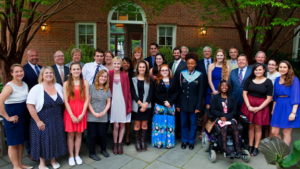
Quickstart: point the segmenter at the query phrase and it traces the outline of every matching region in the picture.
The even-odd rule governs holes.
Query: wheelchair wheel
[[[248,150],[243,150],[243,154],[247,154],[246,155],[242,155],[242,160],[246,163],[248,163],[250,160],[250,154]]]
[[[216,160],[216,152],[214,150],[210,150],[209,157],[210,160],[213,164]]]
[[[202,146],[205,152],[208,152],[209,148],[209,141],[207,136],[205,132],[203,132],[202,135]]]

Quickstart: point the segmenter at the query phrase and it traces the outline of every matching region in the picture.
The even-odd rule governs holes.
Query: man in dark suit
[[[251,68],[247,66],[248,62],[247,57],[245,54],[240,54],[237,59],[238,66],[239,67],[233,70],[232,70],[229,78],[229,82],[232,88],[232,95],[235,96],[237,104],[237,110],[240,116],[242,114],[240,110],[244,101],[243,96],[243,89],[245,81],[250,75],[252,70]],[[242,136],[246,143],[248,143],[248,126],[244,126],[243,130],[243,134]]]
[[[23,81],[28,85],[28,89],[30,90],[34,85],[38,84],[38,77],[40,73],[42,66],[38,65],[39,58],[37,50],[31,49],[27,51],[27,57],[28,63],[24,65],[24,76],[22,80]],[[30,153],[31,153],[30,143],[28,139],[25,143],[28,155],[31,159]],[[27,118],[29,123],[30,116],[29,113]],[[28,127],[27,130],[29,130],[29,124],[28,122]]]
[[[183,70],[187,69],[187,63],[181,60],[181,49],[176,47],[173,50],[174,61],[170,63],[169,64],[169,68],[171,69],[173,77],[175,77],[175,79],[177,82],[177,84],[179,84],[180,72]],[[180,112],[176,112],[175,115],[175,124],[176,128],[175,133],[175,138],[177,139],[181,138],[180,133],[181,129],[181,125],[180,116],[181,118]]]
[[[56,82],[62,85],[63,87],[63,83],[68,79],[69,72],[70,74],[69,69],[69,67],[63,65],[64,63],[65,57],[64,59],[64,54],[61,50],[57,50],[54,54],[54,60],[55,64],[51,66],[53,69],[55,74]]]
[[[202,125],[203,123],[203,118],[205,114],[205,110],[204,112],[205,107],[204,105],[205,99],[207,92],[208,86],[208,78],[207,73],[208,67],[212,62],[213,64],[213,59],[211,58],[212,54],[212,49],[208,46],[207,46],[203,48],[203,51],[204,59],[201,60],[197,62],[196,70],[200,71],[203,75],[203,102],[202,109],[198,117],[198,123],[197,121],[198,130],[200,130],[200,128],[203,132],[205,126]],[[208,120],[208,117],[207,119],[204,120]],[[202,130],[201,127],[201,125],[202,126]]]
[[[154,66],[155,58],[157,54],[159,51],[158,44],[156,43],[150,43],[150,54],[152,54],[143,60],[146,60],[149,64],[149,70]]]
[[[266,59],[266,55],[265,52],[261,51],[258,51],[255,56],[256,63],[251,65],[247,66],[252,69],[255,64],[258,63],[260,63],[264,65],[266,70],[268,71],[266,72],[270,71],[268,69],[268,64],[265,64]]]

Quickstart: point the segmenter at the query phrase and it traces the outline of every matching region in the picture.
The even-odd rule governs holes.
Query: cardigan
[[[138,80],[137,76],[135,77],[133,77],[131,81],[131,88],[132,88],[131,92],[133,100],[132,104],[133,110],[134,112],[138,112],[138,109],[139,105],[137,103],[139,99],[138,81]],[[147,108],[151,108],[151,104],[153,88],[151,80],[149,84],[147,84],[144,80],[144,91],[143,100],[140,100],[144,103],[147,102],[149,103]]]
[[[130,114],[132,111],[132,100],[130,87],[130,83],[129,78],[127,74],[121,71],[120,72],[120,79],[122,87],[123,96],[125,101],[126,111],[126,115]],[[112,97],[113,95],[113,87],[114,71],[112,70],[113,71],[109,71],[109,81],[111,93]],[[109,111],[109,115],[111,112],[111,108]]]
[[[42,84],[37,84],[32,88],[28,94],[26,103],[35,105],[35,110],[36,108],[37,113],[41,111],[43,107],[44,101],[44,89]],[[54,86],[57,92],[60,96],[63,101],[63,88],[60,84],[56,83],[55,82]]]
[[[178,94],[178,90],[176,80],[175,78],[170,78],[169,81],[169,87],[167,91],[167,89],[162,79],[161,79],[159,83],[158,84],[156,79],[155,82],[154,91],[155,103],[156,103],[160,105],[164,105],[164,102],[167,101],[168,101],[171,106],[174,104],[175,104]]]
[[[236,118],[237,114],[236,107],[237,109],[237,103],[235,97],[232,95],[227,95],[227,113],[224,113],[221,98],[221,94],[218,94],[213,96],[212,95],[210,107],[211,115],[213,115],[212,121],[213,120],[214,122],[217,118],[224,117],[225,117],[228,122],[234,118]]]

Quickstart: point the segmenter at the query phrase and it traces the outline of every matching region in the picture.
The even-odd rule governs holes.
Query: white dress
[[[126,109],[125,102],[122,90],[121,82],[120,79],[118,79],[114,78],[113,87],[113,92],[112,99],[111,110],[110,123],[115,123],[113,122],[122,123],[126,123],[131,122],[131,113],[126,116]]]

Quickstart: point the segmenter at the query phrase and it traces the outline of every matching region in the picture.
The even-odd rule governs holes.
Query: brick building
[[[160,15],[148,21],[144,10],[147,10],[147,7],[141,6],[141,10],[134,13],[128,14],[121,10],[126,8],[122,5],[108,12],[100,12],[104,0],[95,1],[90,0],[84,1],[77,1],[69,7],[52,17],[46,22],[48,26],[45,32],[39,31],[36,35],[27,49],[33,48],[39,52],[40,58],[40,62],[43,66],[47,62],[50,64],[54,63],[52,57],[55,50],[61,49],[66,50],[72,44],[78,46],[84,42],[96,48],[100,48],[104,50],[112,50],[116,55],[127,56],[131,56],[132,49],[136,46],[141,46],[144,50],[144,57],[149,54],[148,50],[150,42],[157,42],[160,46],[166,43],[173,48],[176,46],[185,46],[192,47],[203,46],[212,43],[223,48],[228,50],[231,46],[235,46],[241,50],[242,48],[240,44],[238,32],[231,20],[225,22],[219,23],[213,27],[207,27],[207,36],[200,36],[198,30],[204,23],[199,18],[197,11],[202,9],[193,10],[191,13],[191,8],[181,4],[171,5],[165,8]],[[300,55],[299,35],[284,45],[280,51],[283,53],[295,53],[295,56]],[[27,58],[23,57],[23,65]],[[279,36],[278,41],[281,41]]]

